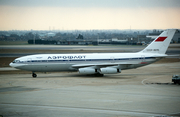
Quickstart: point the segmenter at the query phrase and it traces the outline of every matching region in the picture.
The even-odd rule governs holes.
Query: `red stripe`
[[[155,42],[159,42],[163,41],[168,37],[158,37],[155,41]]]
[[[139,64],[146,64],[148,62],[142,62]]]

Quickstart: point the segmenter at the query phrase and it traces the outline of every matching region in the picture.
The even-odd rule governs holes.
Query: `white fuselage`
[[[119,64],[121,64],[120,69],[128,69],[135,68],[150,64],[151,63],[156,61],[157,59],[150,54],[140,53],[94,53],[90,54],[40,54],[27,56],[21,57],[15,60],[14,62],[10,63],[10,66],[12,66],[18,69],[36,72],[42,72],[61,71],[77,71],[76,65],[81,65],[82,68],[84,64],[90,66],[97,65],[98,63],[99,67],[102,63],[102,65],[107,64],[105,65],[111,64],[108,66],[115,66]]]

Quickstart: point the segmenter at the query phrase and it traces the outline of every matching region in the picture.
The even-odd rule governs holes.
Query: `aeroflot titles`
[[[79,55],[80,56],[48,56],[48,59],[85,59],[86,57],[87,56],[83,56]]]

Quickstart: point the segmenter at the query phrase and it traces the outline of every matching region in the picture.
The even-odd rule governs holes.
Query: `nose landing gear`
[[[32,75],[33,78],[36,78],[37,76],[38,75],[33,72]]]

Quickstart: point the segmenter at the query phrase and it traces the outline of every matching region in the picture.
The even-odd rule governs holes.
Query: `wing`
[[[113,66],[126,65],[138,64],[140,63],[136,61],[132,62],[134,61],[130,62],[126,62],[112,63],[106,63],[92,64],[78,64],[72,65],[72,68],[78,68],[76,69],[87,67],[92,67],[101,68]]]

